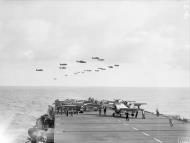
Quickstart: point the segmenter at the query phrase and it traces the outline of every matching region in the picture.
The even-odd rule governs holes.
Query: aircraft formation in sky
[[[91,72],[99,72],[104,71],[110,69],[116,68],[120,66],[119,64],[113,64],[115,65],[111,65],[103,66],[104,67],[99,66],[95,68],[90,68],[86,69],[88,68],[81,70],[83,71],[76,71],[71,74],[65,73],[64,76],[67,77],[72,75],[83,74]],[[61,70],[65,70],[65,71],[67,70],[69,65],[67,64],[69,63],[59,63],[58,69]],[[79,64],[91,64],[88,60],[88,62],[85,60],[81,60],[82,59],[74,61]],[[98,61],[103,62],[106,60],[103,58],[97,57],[93,57],[93,55],[91,59],[94,61]],[[36,72],[42,72],[45,70],[42,68],[36,68]],[[54,77],[53,80],[57,80],[57,77]]]

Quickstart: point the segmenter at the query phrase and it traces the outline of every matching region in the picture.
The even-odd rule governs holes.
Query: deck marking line
[[[156,138],[153,138],[154,140],[160,143],[164,143],[162,141]]]
[[[150,135],[144,132],[141,133],[145,135],[147,136],[151,136]]]
[[[137,128],[133,127],[134,130],[139,130]]]

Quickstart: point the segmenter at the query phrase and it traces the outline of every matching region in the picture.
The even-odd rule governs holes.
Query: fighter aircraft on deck
[[[86,61],[82,60],[78,60],[75,62],[82,63],[88,63]]]
[[[97,111],[100,106],[99,104],[93,103],[84,103],[82,107],[81,106],[81,110],[86,111]]]
[[[66,103],[63,101],[59,101],[59,105],[58,103],[55,108],[56,108],[57,115],[58,114],[64,114],[62,113],[66,112],[67,109],[69,113],[70,112],[71,112],[72,109],[74,113],[82,112],[81,108],[82,104],[76,103]]]
[[[141,117],[144,117],[144,109],[140,109],[139,107],[141,106],[138,106],[138,108],[134,106],[134,107],[131,106],[129,107],[126,105],[125,104],[122,100],[115,100],[113,104],[111,105],[107,105],[109,106],[103,105],[106,107],[112,108],[114,110],[113,117],[116,116],[120,116],[121,118],[121,116],[126,114],[127,113],[133,117],[135,116],[135,118],[137,118],[138,112],[141,111],[142,111],[143,116]],[[137,105],[143,105],[146,103],[141,104],[143,103],[139,104],[134,104]]]

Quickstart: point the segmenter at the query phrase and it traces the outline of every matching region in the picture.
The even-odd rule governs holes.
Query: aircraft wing
[[[114,104],[103,104],[104,107],[113,109],[114,108]]]
[[[84,104],[84,106],[89,107],[99,107],[99,105],[98,104],[88,103],[86,104]]]
[[[126,109],[120,109],[120,112],[123,113],[129,112],[133,113],[142,109],[137,108],[128,108]]]
[[[135,107],[136,106],[146,105],[148,103],[133,103]]]
[[[76,105],[62,105],[63,108],[74,109],[78,109],[78,111],[81,107],[82,106]]]
[[[77,105],[61,105],[64,107],[77,107]]]

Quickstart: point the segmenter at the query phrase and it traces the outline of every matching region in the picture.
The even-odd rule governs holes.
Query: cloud
[[[51,25],[52,24],[47,22],[47,21],[35,19],[31,19],[33,20],[29,20],[19,21],[19,25],[23,27],[22,28],[27,34],[26,39],[27,37],[26,41],[30,43],[35,45],[35,44],[39,45],[38,44],[47,42],[50,30]]]
[[[1,29],[1,34],[0,36],[2,40],[1,43],[1,49],[3,57],[1,55],[1,58],[9,59],[21,60],[30,56],[30,59],[45,59],[47,60],[52,57],[54,58],[57,57],[53,54],[55,53],[59,53],[55,51],[55,47],[62,42],[60,38],[61,38],[58,31],[58,35],[55,27],[52,27],[51,23],[43,20],[35,19],[27,19],[25,20],[12,20],[6,21],[3,25]],[[57,38],[59,38],[59,41],[57,41]]]

